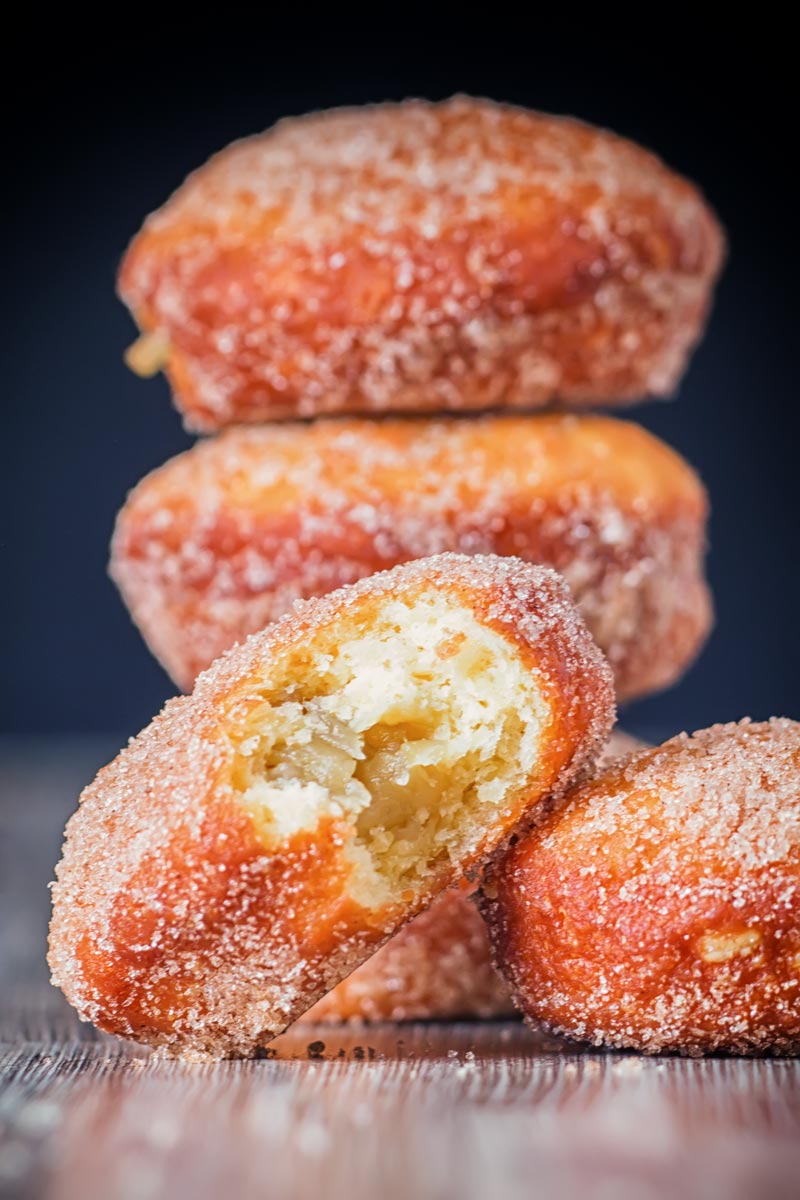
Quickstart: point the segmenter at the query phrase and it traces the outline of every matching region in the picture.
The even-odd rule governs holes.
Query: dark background
[[[508,28],[508,11],[496,11],[503,36],[482,35],[469,44],[433,35],[427,23],[373,36],[309,37],[316,20],[309,11],[305,30],[257,32],[231,18],[195,42],[148,10],[143,39],[90,27],[86,41],[48,26],[47,54],[34,33],[19,45],[11,97],[4,107],[7,214],[2,223],[4,246],[3,498],[0,538],[0,627],[4,636],[0,733],[135,733],[173,690],[135,632],[105,572],[111,524],[127,490],[147,471],[188,445],[162,377],[144,383],[125,370],[121,356],[135,329],[113,290],[119,256],[147,213],[159,205],[190,170],[231,139],[265,128],[280,116],[338,104],[470,92],[582,117],[644,142],[701,185],[729,232],[730,255],[707,336],[696,355],[676,402],[641,406],[631,414],[684,453],[702,473],[712,497],[710,575],[718,611],[716,630],[701,659],[679,686],[624,713],[628,727],[654,736],[743,716],[800,715],[797,648],[798,572],[795,391],[797,243],[799,226],[788,158],[791,63],[781,61],[781,31],[702,37],[676,16],[674,44],[663,34],[629,38],[608,20],[603,32]]]

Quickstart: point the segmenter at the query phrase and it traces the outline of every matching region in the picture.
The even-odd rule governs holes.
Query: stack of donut
[[[702,330],[725,248],[720,228],[698,191],[640,146],[582,123],[461,97],[437,104],[418,101],[305,116],[230,146],[193,174],[136,236],[123,261],[118,286],[141,331],[126,360],[142,376],[164,369],[188,429],[212,435],[149,475],[130,493],[113,533],[111,572],[138,628],[174,681],[185,690],[222,654],[307,601],[428,555],[505,556],[556,569],[610,669],[618,702],[646,696],[677,681],[695,659],[709,631],[713,611],[703,569],[708,501],[696,473],[678,454],[635,424],[590,412],[674,392]],[[786,807],[774,855],[723,851],[734,818],[797,747],[796,726],[720,730],[605,768],[633,748],[622,733],[582,755],[601,774],[545,820],[544,833],[518,837],[482,876],[473,855],[469,880],[426,899],[427,908],[367,959],[368,950],[328,976],[310,1017],[334,1020],[493,1016],[521,1008],[567,1035],[650,1049],[787,1045],[799,1032],[792,1011],[800,948],[784,930],[798,899],[779,887],[798,865],[791,804]],[[716,756],[730,774],[721,811],[708,814],[709,879],[696,905],[687,899],[701,874],[699,840],[688,837]],[[671,991],[641,950],[629,978],[622,960],[639,933],[632,895],[644,901],[655,958],[668,940],[682,975]],[[173,1017],[123,1027],[103,1010],[102,986],[83,1010],[106,1027],[159,1041]],[[55,977],[75,996],[75,956],[54,933]],[[657,859],[671,880],[659,904],[646,875]],[[721,884],[740,863],[749,873],[734,897]],[[688,790],[690,823],[682,822],[672,777]],[[246,1041],[215,1036],[211,1049],[241,1050]],[[740,998],[722,1022],[714,1013],[730,991]],[[770,871],[775,886],[755,900],[755,885]],[[652,829],[642,829],[642,804],[653,811]],[[692,842],[682,860],[674,838]],[[769,825],[769,805],[752,820]]]

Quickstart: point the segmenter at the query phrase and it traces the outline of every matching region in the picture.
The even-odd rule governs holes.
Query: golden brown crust
[[[517,825],[554,800],[593,757],[614,715],[610,673],[570,601],[564,583],[552,572],[506,559],[445,555],[395,569],[296,608],[294,613],[231,651],[198,679],[193,695],[176,699],[89,785],[69,826],[54,896],[49,961],[54,980],[81,1015],[105,1030],[147,1042],[218,1055],[250,1052],[294,1020],[447,886],[481,862]],[[264,697],[292,695],[308,676],[310,659],[334,658],[343,638],[360,638],[400,598],[405,605],[433,595],[500,635],[524,669],[535,673],[537,691],[548,712],[530,785],[511,789],[490,824],[463,831],[469,839],[452,859],[439,856],[414,898],[364,909],[347,888],[353,867],[345,846],[353,831],[345,816],[321,821],[314,833],[289,834],[268,852],[251,816],[234,790],[235,748]]]
[[[620,701],[643,695],[673,683],[698,653],[711,624],[711,603],[703,572],[707,502],[701,482],[682,458],[639,426],[605,417],[543,416],[477,419],[349,420],[234,430],[199,445],[152,473],[133,491],[119,517],[113,542],[111,572],[149,646],[181,687],[189,688],[196,674],[237,641],[282,615],[296,598],[315,596],[394,564],[445,550],[513,555],[552,566],[565,576],[584,619],[612,665]]]
[[[467,882],[435,898],[428,909],[409,923],[352,974],[318,1002],[302,1019],[313,1021],[376,1021],[498,1018],[517,1013],[505,981],[492,965],[490,947],[485,925],[472,898],[476,886]],[[644,744],[620,730],[614,730],[597,763],[606,764],[629,755]]]
[[[153,336],[182,412],[192,429],[214,430],[231,423],[345,412],[416,412],[538,406],[556,400],[572,405],[614,404],[673,391],[702,329],[724,249],[720,227],[696,189],[645,150],[611,133],[574,121],[462,96],[439,104],[417,101],[311,115],[281,122],[266,134],[235,143],[194,173],[135,238],[122,264],[118,289],[142,329]]]
[[[800,724],[774,719],[761,725],[745,721],[675,738],[660,747],[639,753],[574,790],[562,812],[516,843],[492,866],[483,903],[497,957],[525,1014],[562,1034],[601,1045],[698,1053],[711,1051],[797,1053],[800,1039]]]

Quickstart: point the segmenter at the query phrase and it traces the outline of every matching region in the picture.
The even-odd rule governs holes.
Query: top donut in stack
[[[118,288],[144,334],[129,354],[129,363],[144,375],[164,367],[188,427],[209,432],[233,423],[344,413],[452,412],[494,408],[535,408],[556,402],[577,408],[617,405],[674,390],[703,326],[724,248],[720,228],[697,190],[648,152],[626,140],[582,123],[459,96],[440,105],[419,101],[326,113],[283,121],[265,134],[235,143],[194,173],[136,237],[123,262]]]

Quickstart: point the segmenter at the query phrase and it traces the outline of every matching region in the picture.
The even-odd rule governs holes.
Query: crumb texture
[[[469,852],[484,825],[490,825],[510,793],[535,774],[541,733],[550,720],[549,706],[508,641],[446,598],[430,597],[389,601],[370,628],[338,642],[335,651],[307,665],[302,680],[286,689],[290,699],[250,707],[244,728],[237,734],[232,779],[242,804],[253,814],[260,836],[272,850],[303,830],[317,837],[320,817],[346,821],[354,832],[344,848],[354,864],[348,891],[366,908],[401,901],[415,903],[440,862],[455,863]]]

